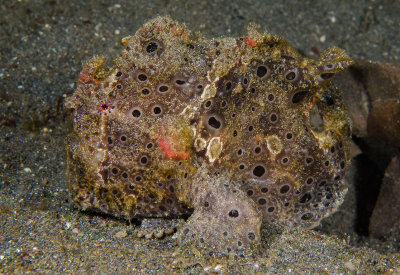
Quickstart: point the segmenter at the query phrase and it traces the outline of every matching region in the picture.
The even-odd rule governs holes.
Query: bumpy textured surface
[[[178,232],[181,243],[191,244],[203,253],[244,253],[260,246],[260,222],[275,222],[284,226],[312,228],[340,205],[347,190],[343,182],[344,171],[348,162],[349,119],[343,109],[341,95],[330,83],[329,78],[351,64],[351,60],[338,48],[328,48],[317,61],[301,56],[282,38],[258,32],[256,26],[249,26],[247,37],[206,39],[167,17],[159,17],[144,25],[135,35],[123,39],[124,50],[109,70],[104,65],[105,57],[95,57],[86,63],[80,75],[78,87],[74,95],[67,99],[67,107],[74,109],[74,130],[66,139],[68,160],[67,180],[74,201],[83,209],[99,211],[124,218],[167,217],[190,216],[187,222]]]

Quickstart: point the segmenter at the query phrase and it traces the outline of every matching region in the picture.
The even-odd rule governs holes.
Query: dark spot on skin
[[[248,234],[248,238],[251,240],[255,240],[255,234],[253,232],[249,232]]]
[[[323,96],[323,100],[327,106],[331,106],[334,105],[334,101],[332,97],[327,96]]]
[[[208,125],[216,129],[219,129],[221,126],[221,122],[218,120],[213,116],[211,117],[210,117],[208,121]]]
[[[238,210],[234,209],[232,210],[230,210],[228,214],[230,217],[235,218],[239,217],[239,213]]]
[[[312,199],[310,198],[312,198],[310,193],[308,193],[304,194],[300,199],[299,202],[302,203],[306,203]]]
[[[161,114],[162,111],[160,107],[157,106],[153,108],[153,112],[156,116],[157,115]]]
[[[232,83],[231,82],[227,82],[225,86],[225,88],[228,92],[232,87]]]
[[[287,193],[290,189],[291,188],[287,185],[285,185],[280,188],[280,193],[282,194]]]
[[[295,79],[296,77],[296,73],[292,71],[290,72],[288,72],[285,77],[286,79],[290,81]]]
[[[307,96],[308,92],[309,91],[299,91],[301,92],[297,92],[293,95],[292,99],[292,103],[295,104],[299,103]]]
[[[137,109],[134,109],[132,112],[132,116],[136,118],[139,118],[141,115],[141,111]]]
[[[145,88],[146,89],[142,89],[142,91],[141,91],[143,95],[147,95],[150,94],[150,90]]]
[[[145,156],[141,158],[140,161],[142,164],[147,164],[148,161],[147,156],[146,158]]]
[[[326,80],[330,78],[335,74],[332,73],[323,73],[325,74],[321,74],[320,77],[324,80]]]
[[[258,201],[259,204],[262,205],[266,204],[266,200],[264,198],[260,198]]]
[[[259,165],[255,166],[257,167],[254,167],[253,171],[253,175],[255,175],[257,177],[262,177],[265,173],[265,168],[263,166]]]
[[[311,213],[307,213],[301,216],[302,221],[303,220],[310,220],[312,218],[312,214]]]
[[[138,80],[143,82],[147,80],[147,76],[144,74],[139,74],[138,76]]]
[[[163,86],[160,86],[158,90],[162,93],[164,93],[168,91],[169,89],[169,87],[165,85],[161,85]]]
[[[260,66],[257,68],[256,75],[261,78],[265,76],[268,72],[268,68],[264,66]]]
[[[152,53],[156,52],[158,48],[158,44],[154,42],[151,42],[147,44],[146,48],[146,52],[148,53]]]

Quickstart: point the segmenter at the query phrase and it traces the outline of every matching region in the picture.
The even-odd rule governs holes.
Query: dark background
[[[1,1],[0,8],[0,259],[0,271],[9,272],[35,271],[40,272],[102,272],[165,271],[171,260],[171,251],[177,245],[173,239],[144,241],[133,237],[134,226],[120,220],[82,213],[70,205],[64,179],[64,138],[68,131],[68,114],[62,107],[63,98],[73,92],[83,61],[96,54],[103,54],[111,59],[121,50],[120,39],[135,32],[146,21],[158,15],[168,15],[177,20],[186,23],[189,29],[202,32],[207,37],[244,35],[248,22],[255,22],[270,33],[284,37],[303,54],[317,58],[317,52],[334,45],[344,49],[353,59],[386,62],[398,65],[400,53],[400,1],[159,1],[23,1]],[[357,213],[357,196],[365,190],[358,179],[378,177],[382,175],[360,175],[358,166],[363,164],[362,159],[351,166],[347,178],[350,190],[349,195],[341,210],[315,231],[320,237],[300,232],[286,233],[270,244],[271,265],[262,272],[277,272],[323,270],[329,273],[362,271],[367,272],[387,271],[392,266],[399,267],[394,244],[368,239],[363,214]],[[115,233],[126,232],[126,237],[118,238]],[[364,247],[369,246],[378,250],[380,254]],[[368,193],[360,198],[368,198]]]

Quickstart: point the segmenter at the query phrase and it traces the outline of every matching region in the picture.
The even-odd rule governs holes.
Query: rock
[[[385,174],[379,193],[378,199],[375,206],[370,220],[369,233],[372,237],[379,238],[395,233],[399,234],[400,224],[400,162],[398,157],[394,157],[387,168]]]
[[[362,61],[358,61],[346,71],[338,75],[336,79],[336,83],[343,91],[344,102],[349,111],[349,114],[353,122],[353,134],[359,137],[372,137],[381,140],[390,145],[400,146],[400,67],[385,63],[375,63]]]

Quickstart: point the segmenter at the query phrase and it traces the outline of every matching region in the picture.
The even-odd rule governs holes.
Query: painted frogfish
[[[347,189],[344,183],[344,173],[349,161],[350,122],[343,105],[341,94],[331,83],[330,78],[350,65],[353,61],[341,50],[333,46],[322,52],[319,59],[310,59],[300,54],[282,38],[259,31],[257,26],[250,24],[246,36],[238,38],[205,38],[167,17],[158,17],[145,24],[133,35],[122,39],[123,50],[116,58],[112,67],[105,66],[105,57],[96,56],[85,63],[80,74],[76,91],[66,101],[66,107],[73,109],[73,130],[66,139],[67,155],[67,183],[74,203],[82,209],[100,212],[127,219],[166,219],[185,217],[187,221],[175,232],[180,244],[193,246],[202,253],[245,255],[261,248],[261,223],[273,223],[286,227],[312,228],[318,225],[321,219],[333,213],[343,201]]]

